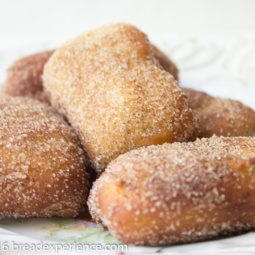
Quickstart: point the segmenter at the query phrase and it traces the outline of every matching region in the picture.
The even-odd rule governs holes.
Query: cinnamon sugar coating
[[[255,189],[255,138],[237,137],[215,137],[198,139],[194,142],[166,144],[155,146],[149,146],[134,150],[120,156],[109,164],[105,171],[94,184],[88,200],[90,211],[95,219],[99,220],[108,227],[109,231],[121,241],[128,244],[157,246],[183,242],[190,242],[208,239],[222,235],[250,229],[255,227],[255,199],[254,195]]]
[[[151,45],[151,46],[153,53],[154,57],[158,60],[160,64],[163,68],[166,71],[173,75],[174,79],[178,81],[178,75],[179,71],[177,67],[170,59],[167,55],[166,55],[154,45]]]
[[[131,25],[117,24],[103,27],[73,39],[57,49],[45,66],[43,77],[45,90],[53,105],[65,115],[78,134],[85,150],[97,171],[102,172],[109,162],[121,154],[138,147],[153,144],[161,144],[165,142],[186,141],[195,138],[198,125],[198,122],[192,111],[188,106],[187,97],[173,77],[163,69],[153,55],[152,49],[146,35]]]
[[[12,97],[1,94],[0,103],[0,213],[0,217],[49,217],[54,215],[66,217],[74,217],[82,210],[86,199],[88,183],[88,176],[86,172],[86,163],[83,151],[77,138],[71,128],[55,110],[49,106],[33,99],[22,97]]]
[[[188,96],[189,104],[190,106],[198,116],[200,121],[200,130],[199,137],[210,137],[214,134],[218,136],[255,136],[255,111],[249,107],[236,100],[213,97],[203,92],[190,89],[183,89]]]
[[[48,51],[39,53],[25,57],[15,61],[10,67],[7,72],[7,79],[2,89],[2,92],[11,96],[27,96],[39,100],[39,101],[49,103],[47,96],[43,92],[42,75],[44,66],[53,53],[53,49],[52,51]],[[152,50],[154,55],[158,60],[165,70],[172,74],[175,79],[178,80],[178,70],[176,66],[164,53],[159,50],[156,46],[152,45]]]
[[[42,79],[42,75],[44,66],[54,51],[47,51],[28,56],[20,59],[14,62],[7,72],[7,78],[5,83],[2,89],[2,92],[8,95],[13,96],[24,96],[31,97],[43,102],[48,102],[47,98],[43,92]]]

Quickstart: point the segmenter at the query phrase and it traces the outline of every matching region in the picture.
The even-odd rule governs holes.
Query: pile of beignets
[[[70,40],[54,51],[40,53],[18,60],[9,68],[0,99],[0,217],[49,217],[53,216],[74,217],[84,210],[86,202],[93,218],[107,227],[112,234],[126,244],[155,246],[202,240],[245,230],[255,227],[255,137],[255,111],[236,100],[216,98],[202,92],[179,87],[178,78],[178,69],[168,57],[149,41],[145,34],[132,25],[122,24],[115,24],[102,27]],[[89,173],[88,164],[98,176],[89,190],[93,178]]]

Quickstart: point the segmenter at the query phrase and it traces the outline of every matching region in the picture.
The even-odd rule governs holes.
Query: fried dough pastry
[[[2,92],[8,95],[13,96],[24,96],[31,97],[43,102],[49,102],[43,92],[42,81],[41,75],[42,76],[44,66],[47,61],[54,51],[47,51],[25,57],[14,62],[7,72],[7,79],[2,89]]]
[[[214,134],[220,136],[255,136],[255,111],[249,107],[236,100],[217,98],[219,97],[213,97],[203,92],[190,89],[183,89],[188,96],[189,102],[190,107],[196,112],[200,120],[200,130],[199,137],[210,137]]]
[[[136,245],[149,245],[153,246],[195,241],[216,237],[220,234],[227,234],[250,229],[255,226],[255,200],[254,196],[255,188],[255,138],[235,137],[215,137],[198,139],[194,142],[167,144],[140,148],[122,155],[110,163],[105,171],[94,184],[89,197],[88,204],[93,217],[106,225],[111,233],[124,243]]]
[[[83,145],[94,167],[99,173],[103,171],[109,162],[121,154],[138,147],[153,144],[161,144],[165,142],[186,141],[194,138],[198,124],[197,119],[188,105],[187,97],[173,77],[163,69],[153,55],[152,49],[146,35],[131,25],[118,24],[103,27],[80,36],[68,42],[56,50],[45,66],[43,77],[45,90],[54,106],[58,108],[67,118],[78,134]]]
[[[26,96],[40,100],[38,101],[49,103],[49,101],[47,97],[43,91],[43,86],[41,77],[42,75],[44,66],[54,51],[48,51],[39,53],[25,57],[14,62],[8,70],[7,75],[7,79],[3,87],[2,91],[6,94],[12,96]],[[154,55],[165,70],[172,74],[175,79],[178,80],[178,70],[176,66],[164,53],[159,50],[156,46],[152,45],[152,50]]]
[[[83,151],[76,136],[71,128],[55,110],[49,106],[33,99],[22,97],[13,97],[1,95],[0,104],[0,151],[1,155],[0,160],[0,217],[29,217],[33,216],[44,217],[49,217],[54,215],[66,217],[74,217],[81,211],[85,202],[88,184],[88,177],[86,171],[86,163]]]

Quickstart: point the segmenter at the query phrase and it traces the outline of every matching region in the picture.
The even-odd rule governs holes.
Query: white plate
[[[239,100],[255,109],[255,39],[229,38],[202,38],[182,37],[174,35],[169,36],[161,35],[152,37],[153,41],[174,60],[180,70],[180,84],[185,87],[195,88],[209,93],[216,96],[233,98]],[[105,247],[106,244],[118,244],[118,241],[108,233],[108,231],[99,226],[88,221],[76,219],[62,219],[58,218],[48,219],[34,219],[14,220],[4,219],[0,220],[0,248],[7,251],[8,254],[12,254],[18,246],[14,245],[18,243],[39,244],[43,241],[44,244],[50,243],[57,244],[71,243],[75,242],[80,243],[96,243],[101,244]],[[143,254],[163,253],[172,254],[213,254],[255,254],[255,233],[251,232],[245,234],[233,237],[191,244],[170,246],[168,247],[129,247],[123,254],[134,254],[138,253]],[[59,43],[45,43],[40,45],[12,51],[0,51],[0,84],[4,81],[6,68],[11,64],[13,60],[25,55],[47,49],[53,48]],[[59,254],[84,254],[84,251],[78,251],[73,249],[72,252],[61,250]],[[19,254],[28,254],[20,246]],[[120,251],[113,252],[103,251],[104,254],[112,253],[121,254]],[[56,253],[52,250],[46,254]],[[93,252],[87,250],[86,254]]]

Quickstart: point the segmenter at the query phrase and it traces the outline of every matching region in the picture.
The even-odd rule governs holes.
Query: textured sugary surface
[[[225,136],[254,136],[255,132],[255,112],[250,108],[234,100],[215,98],[203,92],[190,89],[183,89],[188,96],[190,106],[198,114],[200,121],[199,137],[211,137],[213,134]],[[43,101],[50,102],[43,91],[43,88],[41,76],[43,71],[43,67],[54,51],[46,51],[22,58],[14,62],[8,70],[8,76],[2,91],[13,96],[28,96]],[[151,44],[152,48],[153,54],[164,69],[173,75],[176,80],[178,80],[178,69],[168,56],[167,56],[155,46]]]
[[[199,137],[210,137],[214,134],[218,136],[255,136],[255,111],[249,107],[236,100],[226,99],[211,96],[203,92],[190,89],[183,89],[188,96],[189,101],[189,105],[197,114],[199,118],[200,122],[200,130]]]
[[[255,138],[238,137],[234,138],[220,137],[213,136],[212,138],[205,138],[188,143],[176,143],[145,147],[132,151],[120,156],[108,165],[105,171],[95,183],[89,197],[89,206],[92,213],[95,218],[102,221],[118,239],[128,244],[145,245],[158,245],[182,242],[196,241],[216,237],[220,234],[225,234],[255,227],[254,193],[255,189]]]
[[[86,169],[86,163],[83,151],[77,138],[71,128],[55,110],[49,106],[33,99],[20,97],[10,97],[2,94],[0,101],[0,208],[0,216],[11,217],[29,217],[34,216],[47,217],[55,215],[67,217],[74,217],[81,211],[85,202],[87,189],[88,185]]]
[[[194,138],[198,123],[192,111],[188,106],[187,97],[178,84],[169,73],[165,72],[153,55],[149,41],[143,33],[134,27],[129,25],[119,24],[100,28],[78,37],[59,47],[45,66],[43,78],[46,92],[54,105],[64,113],[78,134],[84,147],[94,166],[99,172],[103,171],[110,161],[125,152],[144,145],[161,144],[165,142],[186,141]]]
[[[158,48],[154,45],[152,44],[151,46],[153,54],[165,71],[166,71],[173,75],[173,76],[177,81],[179,80],[178,75],[179,71],[176,65],[172,62],[170,58]]]
[[[25,96],[32,97],[41,101],[48,101],[46,97],[43,92],[42,81],[42,75],[44,66],[54,51],[46,51],[28,56],[15,61],[9,68],[7,72],[7,78],[5,83],[1,91],[11,96]]]
[[[8,68],[7,73],[7,77],[5,82],[2,88],[2,92],[11,96],[25,96],[33,98],[43,102],[49,103],[49,100],[43,90],[43,83],[42,78],[43,70],[44,66],[54,52],[53,50],[51,51],[46,51],[24,57],[17,60]],[[162,67],[167,71],[172,74],[175,79],[178,80],[178,69],[175,65],[164,53],[159,50],[156,46],[152,45],[153,54],[158,60]]]

